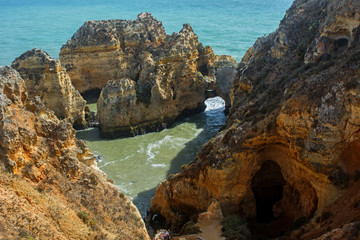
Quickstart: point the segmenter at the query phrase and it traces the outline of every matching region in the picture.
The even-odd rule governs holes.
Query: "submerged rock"
[[[53,110],[58,118],[62,119],[66,119],[77,128],[83,128],[86,126],[85,111],[86,102],[72,84],[70,78],[65,69],[61,66],[59,61],[50,57],[47,53],[40,49],[33,49],[26,52],[14,60],[12,67],[19,72],[21,76],[25,81],[29,93],[29,97],[39,96],[48,109]]]
[[[294,235],[288,235],[284,239],[310,239],[303,232],[309,233],[317,229],[312,238],[318,237],[333,228],[337,228],[345,224],[358,221],[360,214],[359,208],[353,208],[360,199],[358,194],[349,202],[341,203],[343,212],[351,212],[345,219],[332,203],[345,192],[350,191],[360,171],[360,156],[358,151],[360,142],[360,43],[360,2],[355,0],[343,1],[297,0],[287,12],[278,29],[267,37],[259,38],[253,47],[249,49],[238,67],[238,73],[231,90],[231,106],[225,129],[205,145],[194,161],[183,168],[182,172],[161,183],[151,203],[151,213],[162,215],[166,220],[167,226],[177,230],[189,219],[206,210],[214,199],[218,200],[225,217],[234,214],[253,222],[250,227],[255,237],[264,238],[278,237],[283,233],[300,227],[299,223],[307,224]]]
[[[69,122],[57,118],[52,111],[47,110],[39,97],[29,100],[25,83],[16,70],[9,67],[0,67],[0,203],[0,239],[7,239],[150,239],[146,232],[145,225],[138,211],[131,201],[126,197],[112,184],[107,181],[103,173],[96,168],[96,158],[86,146],[85,142],[75,138],[75,131]]]
[[[185,24],[180,32],[167,35],[161,22],[152,17],[151,13],[141,13],[136,20],[122,20],[92,21],[86,22],[62,48],[60,55],[61,62],[70,75],[74,85],[81,93],[98,92],[104,87],[98,102],[98,110],[101,133],[103,137],[114,137],[120,135],[134,135],[162,129],[172,123],[176,119],[189,113],[195,113],[203,110],[206,96],[206,90],[216,82],[215,56],[211,48],[203,46],[189,24]],[[231,80],[222,77],[226,82]],[[222,91],[220,87],[217,91]]]

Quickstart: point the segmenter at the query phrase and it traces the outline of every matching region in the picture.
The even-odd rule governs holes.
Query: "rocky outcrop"
[[[214,65],[216,59],[211,47],[203,47],[189,24],[185,24],[180,32],[167,35],[161,22],[152,17],[151,13],[141,13],[136,20],[127,20],[91,21],[85,23],[62,48],[60,55],[61,62],[70,75],[74,85],[81,93],[94,92],[102,90],[98,102],[98,111],[101,134],[105,137],[115,137],[119,135],[134,135],[162,129],[169,125],[176,119],[189,113],[198,112],[204,109],[205,95],[209,85],[215,83],[216,69]],[[235,64],[232,59],[224,57],[219,60],[219,69],[224,70],[218,73],[223,82],[230,81],[225,75],[225,67]],[[229,89],[230,84],[224,88]]]
[[[248,50],[238,67],[239,75],[235,78],[231,92],[231,106],[225,129],[204,146],[194,161],[183,168],[182,172],[174,176],[160,184],[151,203],[151,213],[163,215],[166,225],[176,229],[195,215],[206,210],[214,198],[218,200],[225,216],[235,214],[248,220],[255,237],[268,238],[279,236],[283,232],[299,227],[299,222],[309,223],[304,231],[311,231],[322,226],[325,209],[355,182],[360,171],[360,165],[358,149],[360,141],[360,43],[360,22],[359,1],[296,0],[287,12],[278,29],[267,37],[259,38],[252,48]],[[330,227],[339,228],[344,224],[358,221],[359,215],[354,215]],[[323,228],[311,237],[316,237],[330,230]],[[290,235],[286,238],[300,239],[302,235],[294,237]]]
[[[17,72],[9,67],[0,67],[0,193],[0,239],[130,239],[150,239],[146,233],[145,226],[138,211],[128,198],[118,191],[116,187],[107,181],[103,173],[96,168],[95,157],[86,146],[84,141],[75,139],[75,131],[67,121],[57,119],[53,112],[46,109],[38,96],[29,101],[25,83]]]
[[[70,78],[65,69],[60,64],[59,60],[56,60],[50,57],[47,53],[40,49],[33,49],[26,52],[14,60],[12,67],[19,72],[21,76],[25,81],[29,93],[29,97],[39,96],[47,108],[53,110],[58,118],[62,119],[66,119],[77,128],[82,128],[86,126],[85,115],[85,110],[86,102],[79,93],[72,85]]]
[[[214,63],[215,75],[215,81],[208,84],[206,95],[206,98],[214,97],[219,96],[224,100],[226,105],[226,109],[229,109],[231,105],[231,101],[230,94],[233,81],[238,73],[238,69],[237,68],[238,64],[235,59],[230,56],[224,55],[215,55]]]
[[[127,133],[133,135],[144,133],[148,131],[155,131],[164,128],[173,122],[177,117],[193,112],[198,112],[204,109],[205,94],[206,86],[206,76],[204,77],[198,69],[200,67],[198,62],[203,60],[201,67],[205,69],[204,71],[208,72],[209,62],[206,58],[213,58],[213,51],[209,48],[203,48],[189,25],[184,25],[184,28],[179,33],[168,36],[161,45],[151,50],[151,52],[143,52],[141,61],[143,67],[137,82],[131,79],[123,79],[119,81],[111,81],[103,89],[98,102],[98,113],[102,136],[115,136],[119,134],[123,135]],[[202,55],[198,55],[201,49]]]
[[[82,94],[88,91],[100,91],[106,84],[110,80],[120,79],[126,77],[135,80],[140,80],[140,75],[151,75],[141,69],[148,68],[146,64],[151,64],[151,62],[145,61],[141,61],[144,57],[140,53],[146,54],[147,49],[155,48],[161,44],[167,36],[161,22],[155,19],[148,13],[144,13],[139,15],[136,20],[116,20],[90,21],[86,22],[62,48],[60,54],[60,59],[62,64],[67,70],[70,76],[74,86]]]

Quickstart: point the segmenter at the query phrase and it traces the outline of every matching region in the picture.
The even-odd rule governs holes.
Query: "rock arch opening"
[[[220,109],[221,110],[225,110],[225,100],[222,98],[218,96],[214,96],[216,97],[212,97],[205,100],[204,102],[206,109],[205,107],[205,111],[215,111]]]
[[[256,222],[261,223],[268,223],[276,219],[273,210],[273,206],[283,198],[283,190],[286,182],[282,174],[281,169],[279,165],[273,161],[268,160],[264,162],[259,170],[252,179],[251,186],[255,199],[256,203]]]

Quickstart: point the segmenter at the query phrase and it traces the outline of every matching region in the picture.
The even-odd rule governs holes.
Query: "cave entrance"
[[[267,161],[262,164],[260,169],[254,176],[251,183],[252,190],[255,198],[256,204],[256,222],[261,223],[268,223],[276,219],[273,212],[273,205],[281,200],[283,196],[283,189],[286,182],[283,177],[280,166],[276,163],[272,161]]]

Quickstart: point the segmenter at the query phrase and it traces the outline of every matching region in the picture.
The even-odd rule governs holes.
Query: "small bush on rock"
[[[222,226],[223,236],[228,240],[244,240],[249,239],[251,238],[251,234],[248,228],[247,229],[247,224],[246,220],[239,217],[240,216],[233,215],[231,216],[225,217],[222,222],[223,228]]]

